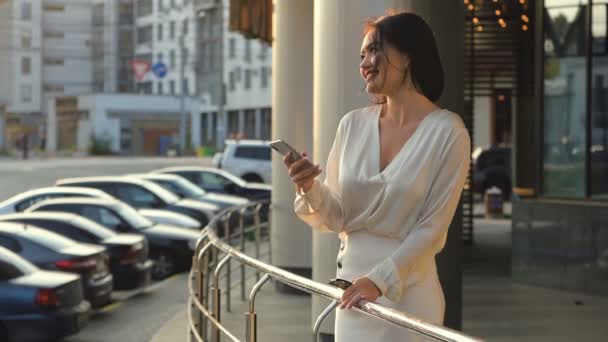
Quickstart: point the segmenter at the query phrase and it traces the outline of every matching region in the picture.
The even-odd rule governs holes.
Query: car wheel
[[[242,179],[248,182],[259,183],[263,183],[263,180],[259,175],[250,173],[242,176]]]
[[[158,253],[152,257],[154,264],[151,275],[154,280],[161,280],[166,278],[173,274],[177,270],[176,260],[172,253],[168,251],[164,250]]]

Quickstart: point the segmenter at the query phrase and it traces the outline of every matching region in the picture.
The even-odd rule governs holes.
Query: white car
[[[272,171],[271,160],[271,149],[268,145],[268,141],[258,140],[226,140],[225,149],[223,153],[214,155],[213,162],[215,167],[225,170],[239,177],[248,182],[257,183],[271,183],[271,175]]]
[[[9,214],[23,212],[31,206],[41,201],[48,199],[67,197],[87,197],[94,198],[113,199],[113,197],[100,190],[82,187],[53,187],[46,187],[30,190],[16,195],[0,203],[0,214]]]

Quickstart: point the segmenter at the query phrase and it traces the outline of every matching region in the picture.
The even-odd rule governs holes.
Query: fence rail
[[[199,342],[208,341],[219,342],[222,334],[232,341],[241,341],[221,323],[222,291],[220,287],[220,276],[223,269],[227,267],[225,292],[226,310],[230,313],[231,283],[231,260],[239,261],[241,269],[241,300],[248,300],[249,308],[245,316],[245,342],[257,342],[257,314],[255,310],[255,299],[258,292],[269,279],[283,283],[311,294],[321,296],[332,301],[320,315],[311,329],[311,339],[317,342],[319,329],[323,321],[335,308],[340,301],[343,290],[336,287],[320,283],[287,271],[260,260],[260,242],[263,235],[268,236],[270,227],[269,202],[259,201],[226,210],[214,217],[202,233],[195,250],[189,285],[190,299],[189,324],[190,338]],[[373,319],[381,319],[437,341],[464,342],[482,341],[450,329],[425,322],[411,316],[376,303],[362,300],[353,309]],[[247,299],[245,295],[245,266],[256,269],[256,282]],[[254,257],[245,253],[247,239],[255,244]],[[235,227],[230,224],[235,222],[233,215],[238,215],[238,225]],[[263,220],[263,214],[268,218]]]

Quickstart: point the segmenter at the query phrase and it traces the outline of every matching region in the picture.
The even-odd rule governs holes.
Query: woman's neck
[[[409,125],[410,123],[422,120],[426,115],[438,108],[435,104],[419,93],[414,88],[409,89],[404,87],[394,95],[388,95],[384,110],[384,116],[391,122],[402,127]]]

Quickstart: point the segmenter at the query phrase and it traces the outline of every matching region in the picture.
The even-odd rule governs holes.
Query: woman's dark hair
[[[433,102],[437,101],[442,93],[444,86],[444,71],[440,59],[436,42],[432,31],[426,22],[418,15],[407,12],[393,13],[387,15],[366,23],[364,29],[364,35],[373,30],[375,38],[381,49],[384,43],[389,44],[403,54],[408,56],[410,61],[409,69],[412,81],[417,90]]]

